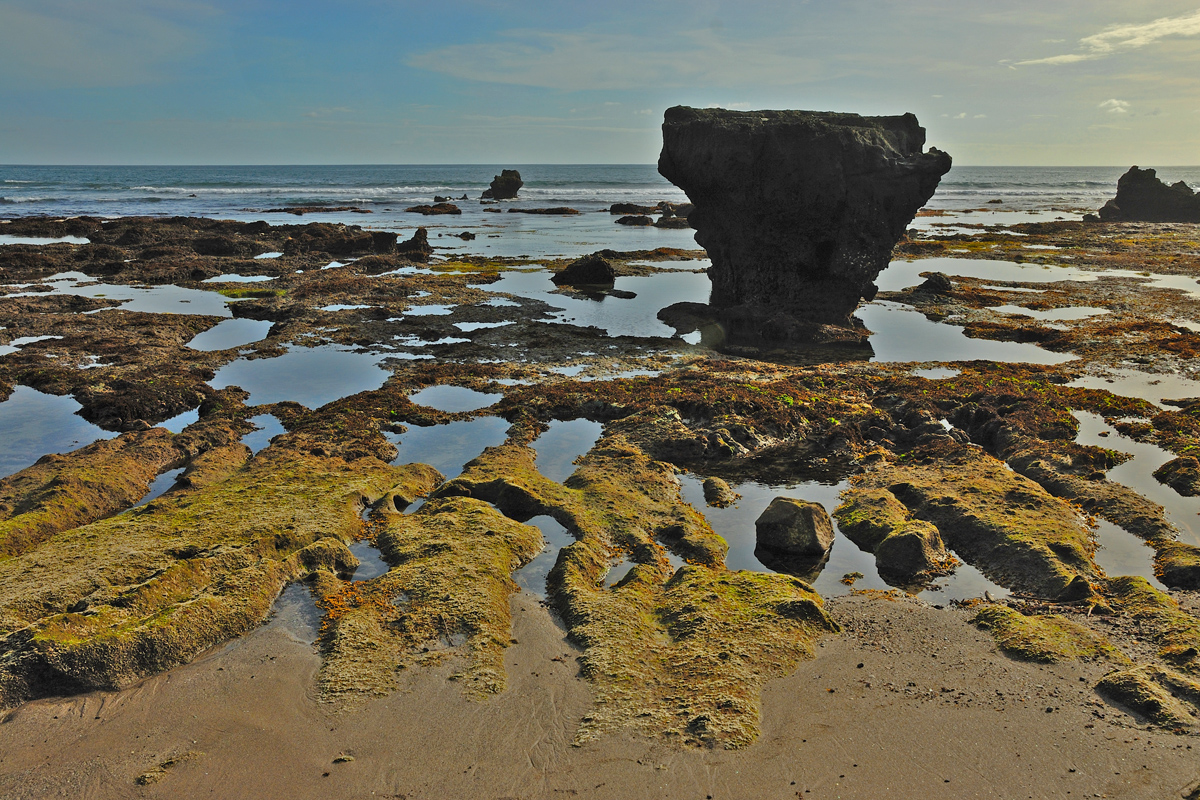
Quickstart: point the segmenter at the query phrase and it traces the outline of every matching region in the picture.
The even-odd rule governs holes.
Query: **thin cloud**
[[[1165,38],[1172,38],[1200,36],[1200,9],[1190,14],[1177,17],[1164,17],[1148,23],[1119,25],[1110,27],[1101,32],[1081,39],[1079,52],[1016,62],[1017,66],[1036,65],[1060,65],[1104,58],[1118,53],[1150,46]]]
[[[1108,113],[1117,114],[1125,114],[1129,112],[1130,104],[1129,102],[1113,98],[1104,101],[1098,104],[1098,108],[1105,109]]]
[[[771,40],[756,40],[752,48],[709,30],[684,31],[665,41],[635,34],[590,32],[554,32],[534,30],[513,30],[499,33],[500,41],[451,45],[408,57],[407,65],[479,82],[521,85],[562,90],[616,90],[690,86],[793,85],[812,80],[822,72],[818,60],[795,55],[795,42],[782,37]]]

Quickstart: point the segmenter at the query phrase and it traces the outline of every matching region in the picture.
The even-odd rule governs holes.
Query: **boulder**
[[[643,215],[625,215],[616,220],[617,224],[632,226],[649,226],[653,225],[653,221],[651,217]]]
[[[924,153],[925,132],[914,115],[866,118],[855,114],[799,111],[737,111],[679,107],[667,109],[663,126],[663,147],[657,167],[662,175],[685,191],[695,207],[687,217],[711,259],[712,305],[719,308],[745,307],[788,314],[802,321],[846,325],[861,297],[874,295],[874,278],[888,265],[891,251],[918,209],[933,195],[941,176],[951,168],[950,156],[933,148]]]
[[[947,563],[948,555],[938,529],[928,521],[910,520],[886,537],[875,549],[877,567],[881,573],[905,577],[915,577],[921,574],[931,574],[943,570]]]
[[[552,277],[552,282],[557,285],[613,285],[616,276],[614,268],[608,261],[598,254],[590,254],[573,262]]]
[[[609,210],[609,214],[635,215],[645,215],[653,213],[660,209],[656,206],[646,206],[630,203],[615,203],[610,206]]]
[[[504,169],[500,175],[495,176],[488,189],[483,192],[482,199],[511,199],[516,197],[523,184],[519,171]]]
[[[830,518],[820,504],[777,496],[755,522],[757,545],[794,556],[810,558],[820,558],[828,552],[833,543],[834,535]]]
[[[709,477],[704,479],[702,486],[706,504],[711,507],[724,508],[734,504],[740,495],[733,490],[725,480],[715,477]]]
[[[1172,488],[1182,496],[1195,496],[1200,495],[1200,461],[1196,457],[1186,456],[1171,460],[1159,467],[1153,474],[1156,479]]]
[[[1099,210],[1100,219],[1107,222],[1131,221],[1200,223],[1200,197],[1183,180],[1168,186],[1157,178],[1155,169],[1143,169],[1133,166],[1118,181],[1116,197]]]

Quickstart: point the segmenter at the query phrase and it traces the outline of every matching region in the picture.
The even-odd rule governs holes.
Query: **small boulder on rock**
[[[706,504],[711,507],[724,508],[733,504],[741,495],[733,491],[727,482],[718,477],[709,477],[704,479],[702,486]]]
[[[792,498],[776,497],[756,521],[756,537],[758,545],[794,556],[817,558],[824,556],[832,546],[834,535],[831,520],[823,507],[819,504]]]
[[[1196,457],[1184,456],[1169,461],[1157,469],[1153,474],[1156,479],[1174,489],[1181,495],[1190,497],[1200,495],[1200,461]]]
[[[938,529],[928,521],[910,520],[888,536],[876,547],[875,554],[879,571],[894,575],[915,577],[920,574],[931,574],[939,572],[946,566],[948,555]]]
[[[552,282],[557,285],[605,285],[610,286],[614,283],[616,275],[615,270],[609,262],[598,254],[593,253],[576,260],[552,277]]]

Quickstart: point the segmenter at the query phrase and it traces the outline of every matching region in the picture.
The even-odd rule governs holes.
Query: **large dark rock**
[[[864,117],[853,114],[795,111],[735,111],[674,107],[666,111],[663,127],[664,143],[658,166],[660,173],[685,191],[695,207],[687,217],[711,259],[712,305],[723,310],[743,305],[768,318],[784,312],[805,324],[782,327],[804,330],[813,322],[845,325],[862,297],[874,297],[874,278],[887,266],[892,249],[917,211],[928,200],[951,165],[951,156],[932,148],[924,153],[925,132],[913,114],[891,117]]]
[[[524,185],[518,170],[505,170],[499,175],[495,176],[488,189],[481,194],[483,199],[509,199],[516,198],[519,190]]]
[[[609,262],[598,254],[590,254],[573,262],[551,278],[552,282],[557,285],[613,285],[616,277],[615,270]]]
[[[1158,179],[1154,169],[1143,169],[1133,166],[1119,179],[1116,197],[1099,210],[1099,216],[1104,221],[1178,222],[1193,223],[1200,222],[1200,197],[1183,180],[1168,186]]]
[[[784,497],[776,497],[755,522],[757,544],[788,555],[812,558],[819,558],[825,555],[832,546],[834,535],[830,518],[820,504]]]

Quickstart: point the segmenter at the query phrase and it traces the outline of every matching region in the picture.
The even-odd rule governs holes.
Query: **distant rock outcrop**
[[[917,211],[933,195],[941,176],[951,168],[951,156],[935,149],[924,152],[925,132],[914,115],[869,118],[853,114],[795,111],[736,111],[674,107],[666,111],[663,127],[664,143],[658,166],[660,173],[685,191],[695,207],[687,218],[712,260],[712,306],[751,329],[740,332],[770,338],[802,338],[817,324],[847,325],[860,299],[875,296],[874,278],[887,266],[892,249]],[[765,331],[755,327],[754,320],[772,320]]]
[[[482,199],[509,199],[516,198],[519,190],[523,184],[519,171],[504,169],[500,175],[495,176],[488,189],[482,193]]]
[[[433,205],[419,205],[405,208],[405,211],[411,213],[418,213],[426,215],[462,214],[461,208],[451,203],[445,202],[439,202]]]
[[[599,254],[590,254],[575,261],[551,278],[552,282],[557,285],[614,285],[616,274],[611,264]]]
[[[1116,197],[1099,210],[1100,220],[1113,222],[1122,221],[1169,222],[1200,223],[1200,197],[1183,180],[1169,186],[1158,179],[1154,169],[1143,169],[1133,166],[1118,181]]]

